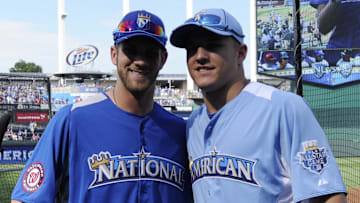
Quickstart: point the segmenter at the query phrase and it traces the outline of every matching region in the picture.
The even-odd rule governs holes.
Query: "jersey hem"
[[[15,200],[23,203],[27,202],[25,203],[35,203],[35,201],[27,200],[23,199],[11,198],[11,200]]]

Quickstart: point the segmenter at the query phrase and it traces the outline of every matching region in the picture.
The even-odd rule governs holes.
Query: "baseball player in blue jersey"
[[[300,97],[292,93],[284,92],[272,87],[256,82],[249,83],[244,76],[243,63],[247,53],[247,48],[243,40],[244,36],[240,25],[234,17],[222,9],[206,9],[200,11],[172,32],[170,40],[174,46],[186,49],[188,70],[197,86],[203,91],[204,104],[192,113],[187,123],[187,146],[189,155],[192,184],[195,202],[203,203],[276,202],[345,202],[346,187],[343,182],[340,172],[325,135],[306,102]]]
[[[192,195],[186,148],[185,123],[183,119],[172,114],[153,101],[153,97],[156,77],[166,61],[167,55],[165,47],[167,39],[162,21],[159,17],[147,11],[142,10],[130,12],[126,15],[113,33],[115,45],[111,47],[111,58],[113,63],[117,68],[118,78],[115,88],[107,93],[103,93],[78,103],[64,107],[52,118],[29,160],[23,170],[12,194],[13,202],[90,202],[171,203],[186,203],[192,201]]]
[[[326,34],[333,30],[334,30],[330,38],[328,43],[327,48],[355,48],[360,47],[360,11],[359,13],[360,5],[360,0],[310,0],[310,5],[317,9],[317,13],[316,14],[319,31],[323,34]]]

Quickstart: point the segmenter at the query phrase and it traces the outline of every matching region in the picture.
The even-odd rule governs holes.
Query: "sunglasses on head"
[[[144,31],[148,33],[160,36],[164,36],[165,34],[164,30],[161,26],[151,22],[148,22],[142,26],[141,28],[136,20],[130,20],[128,21],[127,21],[120,23],[118,27],[119,31],[119,32],[123,33],[137,31]]]
[[[185,23],[191,23],[191,22],[199,24],[213,28],[224,31],[230,31],[240,37],[244,37],[244,35],[238,33],[234,30],[233,29],[229,29],[228,26],[221,23],[221,17],[211,14],[197,14],[199,15],[194,15],[196,16],[185,21]]]

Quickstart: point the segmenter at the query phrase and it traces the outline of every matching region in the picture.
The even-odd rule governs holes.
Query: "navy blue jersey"
[[[339,6],[342,7],[339,9],[338,18],[333,32],[330,38],[328,43],[327,48],[359,48],[360,46],[360,11],[359,13],[360,7],[360,0],[342,0]],[[330,0],[310,0],[310,4],[315,8],[321,4],[327,4]]]
[[[12,194],[12,199],[27,202],[54,202],[55,199],[72,202],[165,202],[189,202],[192,196],[189,178],[185,138],[185,122],[180,118],[168,112],[155,103],[152,112],[144,117],[123,111],[116,106],[106,94],[99,95],[75,104],[64,107],[52,118],[43,134],[30,159],[24,168]]]
[[[342,177],[325,135],[308,106],[301,97],[291,93],[280,91],[272,87],[257,83],[250,83],[242,90],[240,94],[224,106],[210,118],[205,105],[201,107],[192,113],[187,123],[187,143],[190,159],[191,177],[195,202],[204,203],[236,203],[243,202],[250,203],[279,202],[284,203],[297,202],[314,197],[333,193],[346,192]]]

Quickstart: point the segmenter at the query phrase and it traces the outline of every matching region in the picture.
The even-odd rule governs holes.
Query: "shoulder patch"
[[[304,152],[299,152],[298,155],[300,159],[300,163],[303,167],[311,172],[316,174],[320,174],[327,165],[328,163],[328,156],[325,147],[320,148],[318,147],[317,140],[309,140],[311,141],[306,141],[302,143],[304,148]]]
[[[44,181],[45,173],[44,167],[42,163],[40,162],[34,162],[28,167],[24,173],[22,181],[22,187],[25,192],[32,193],[36,192],[42,185]]]

